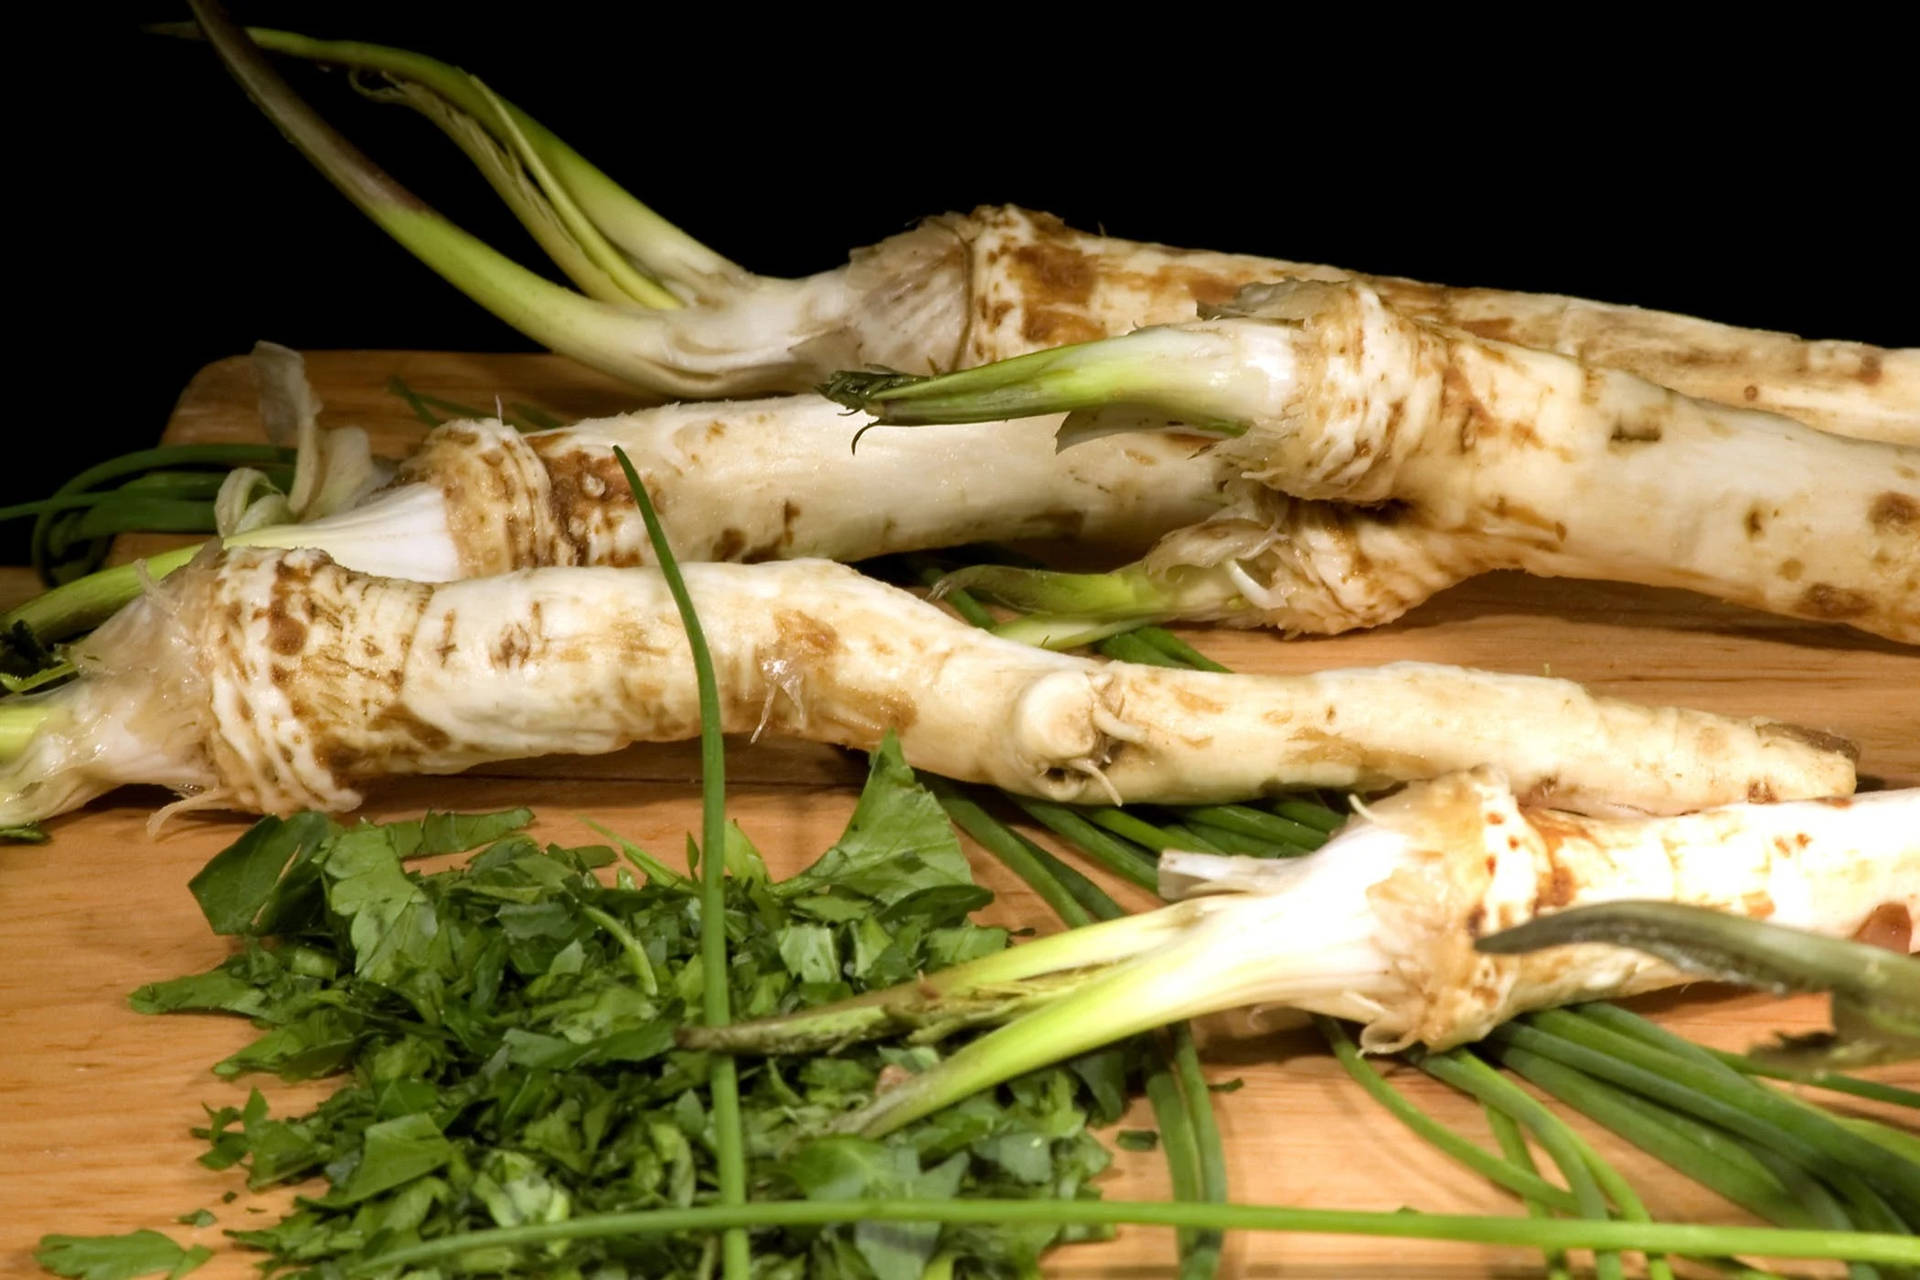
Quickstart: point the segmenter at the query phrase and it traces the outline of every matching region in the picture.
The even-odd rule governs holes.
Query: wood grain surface
[[[208,1068],[252,1036],[244,1022],[210,1017],[141,1017],[125,1005],[136,985],[210,967],[227,946],[208,933],[185,886],[190,875],[245,827],[243,818],[188,816],[151,839],[144,822],[161,795],[127,790],[50,824],[51,844],[0,848],[0,897],[9,923],[0,936],[0,1275],[34,1275],[30,1249],[42,1232],[88,1234],[158,1227],[185,1241],[222,1245],[221,1229],[259,1224],[288,1197],[248,1195],[237,1172],[212,1173],[195,1163],[201,1106],[237,1103],[258,1083],[279,1110],[318,1101],[326,1086],[216,1080]],[[1447,592],[1396,625],[1361,635],[1295,642],[1251,633],[1192,633],[1196,645],[1236,669],[1284,672],[1412,658],[1577,678],[1607,693],[1740,715],[1772,715],[1844,735],[1860,745],[1862,775],[1880,785],[1920,785],[1920,655],[1842,630],[1754,614],[1671,592],[1493,576]],[[1209,1075],[1245,1085],[1218,1098],[1235,1198],[1310,1206],[1513,1214],[1518,1205],[1409,1136],[1346,1081],[1312,1036],[1204,1027]],[[588,817],[654,850],[674,850],[698,823],[695,751],[678,746],[634,749],[595,759],[518,762],[457,779],[411,780],[377,792],[366,813],[375,819],[527,802],[541,813],[541,835],[589,843]],[[527,403],[566,421],[630,407],[619,387],[556,357],[324,351],[308,357],[327,423],[366,426],[380,451],[395,456],[426,428],[387,384],[397,375],[418,391],[472,405]],[[786,743],[734,744],[729,755],[731,809],[782,875],[812,860],[845,824],[864,764],[834,750]],[[1239,1236],[1229,1241],[1227,1276],[1365,1279],[1538,1275],[1539,1256],[1518,1250],[1297,1236]],[[1710,1045],[1736,1047],[1823,1022],[1822,1000],[1778,1000],[1702,987],[1638,1002],[1674,1029]],[[169,442],[259,439],[246,361],[237,357],[208,366],[186,390],[164,435]],[[1662,1219],[1739,1223],[1745,1214],[1580,1120],[1573,1122],[1630,1176]],[[1112,1242],[1058,1251],[1049,1272],[1060,1277],[1171,1277],[1171,1238],[1162,1231],[1124,1228]],[[1049,927],[1044,906],[977,850],[975,870],[998,899],[986,914],[997,922]],[[1103,1190],[1113,1198],[1163,1198],[1169,1189],[1157,1155],[1119,1152]],[[1394,1079],[1438,1117],[1485,1138],[1477,1108],[1404,1068]],[[212,1280],[252,1274],[249,1255],[226,1249],[198,1274]],[[22,571],[0,571],[0,593],[15,599],[33,588]],[[173,1218],[206,1206],[219,1218],[213,1228],[174,1227]],[[1920,1071],[1908,1066],[1883,1075],[1920,1086]],[[1147,906],[1144,894],[1108,884],[1129,905]],[[1125,1123],[1151,1126],[1144,1104]],[[1866,1103],[1841,1107],[1896,1118]],[[127,555],[158,544],[128,539]]]

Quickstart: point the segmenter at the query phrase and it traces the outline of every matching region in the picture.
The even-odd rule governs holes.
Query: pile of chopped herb
[[[717,1147],[708,1097],[709,1055],[675,1048],[674,1031],[700,1018],[700,885],[630,846],[609,887],[594,872],[619,860],[613,848],[544,846],[520,831],[532,818],[521,811],[345,828],[316,813],[263,821],[206,866],[192,887],[215,931],[240,937],[240,950],[211,972],[144,987],[132,999],[142,1012],[223,1011],[255,1019],[265,1034],[216,1068],[224,1077],[266,1071],[289,1080],[339,1073],[345,1084],[309,1115],[274,1116],[264,1095],[211,1114],[207,1164],[244,1167],[252,1189],[324,1179],[277,1225],[231,1234],[266,1254],[266,1273],[333,1278],[380,1252],[473,1229],[561,1221],[577,1215],[712,1203]],[[1088,1130],[1120,1117],[1130,1074],[1125,1051],[1107,1051],[1027,1075],[879,1142],[834,1132],[836,1118],[869,1100],[883,1077],[930,1066],[935,1049],[879,1044],[816,1057],[741,1064],[750,1198],[1087,1198],[1109,1156]],[[777,883],[737,826],[725,843],[729,990],[739,1015],[755,1017],[832,1001],[1003,948],[1009,935],[966,919],[991,896],[974,883],[948,820],[888,743],[876,755],[856,812],[841,839],[807,871]],[[1030,1276],[1046,1247],[1100,1230],[1047,1224],[986,1227],[857,1223],[753,1232],[754,1276],[908,1280],[957,1263],[974,1276]],[[469,1252],[447,1272],[592,1277],[702,1277],[714,1274],[718,1237],[649,1235]],[[461,867],[426,874],[406,869],[406,860],[486,845]],[[41,1260],[54,1269],[85,1254],[49,1241]]]

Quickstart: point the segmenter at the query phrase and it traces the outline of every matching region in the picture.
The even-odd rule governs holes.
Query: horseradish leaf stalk
[[[1920,1055],[1920,960],[1845,937],[1822,937],[1767,921],[1746,919],[1675,903],[1622,901],[1598,904],[1531,920],[1478,941],[1479,950],[1492,954],[1519,954],[1579,943],[1600,943],[1637,948],[1707,980],[1762,987],[1775,992],[1830,991],[1836,1033],[1786,1045],[1803,1065],[1822,1058],[1837,1064],[1860,1065]],[[1910,921],[1900,904],[1892,903],[1880,914]]]
[[[1061,439],[1176,427],[1216,431],[1219,460],[1239,477],[1222,512],[1169,536],[1110,585],[1003,572],[991,581],[1030,608],[1085,617],[1107,596],[1112,616],[1203,619],[1323,632],[1387,621],[1447,584],[1490,569],[1618,580],[1704,592],[1740,604],[1920,643],[1920,447],[1843,439],[1773,414],[1692,399],[1619,370],[1495,342],[1400,315],[1367,285],[1296,281],[1252,288],[1195,324],[1156,328],[925,380],[842,376],[827,387],[838,398],[892,423],[931,423],[1070,411]]]
[[[1628,896],[1691,903],[1738,913],[1765,902],[1778,922],[1846,938],[1883,906],[1920,910],[1920,843],[1914,837],[1920,792],[1881,792],[1840,807],[1819,803],[1737,804],[1672,818],[1603,819],[1521,809],[1497,775],[1475,772],[1412,788],[1371,808],[1314,855],[1279,861],[1166,852],[1160,859],[1163,896],[1184,899],[1160,910],[1059,935],[840,1008],[688,1035],[689,1042],[737,1052],[782,1052],[792,1045],[817,1045],[822,1027],[838,1038],[926,1027],[934,1032],[1019,1010],[1008,1024],[878,1097],[847,1123],[856,1132],[883,1133],[1011,1075],[1161,1023],[1242,1005],[1280,1005],[1360,1022],[1362,1045],[1378,1052],[1418,1043],[1438,1049],[1471,1041],[1525,1009],[1659,988],[1686,980],[1685,972],[1629,949],[1589,945],[1571,953],[1510,957],[1479,954],[1471,939],[1544,911]],[[1779,839],[1798,851],[1792,860],[1772,857]]]
[[[196,0],[192,6],[206,36],[239,83],[291,141],[357,207],[397,241],[495,315],[532,338],[616,376],[678,392],[696,394],[715,390],[709,379],[681,371],[666,347],[666,335],[645,310],[632,310],[576,294],[511,261],[447,220],[390,178],[307,107],[240,29],[212,2]],[[675,298],[656,283],[641,306],[674,306]]]
[[[1404,314],[1631,372],[1698,397],[1780,411],[1827,431],[1920,442],[1920,353],[1741,329],[1682,316],[1550,295],[1444,287],[1298,262],[1178,249],[1080,233],[1043,214],[998,207],[932,219],[914,231],[855,253],[848,266],[797,281],[750,275],[670,225],[519,109],[493,97],[469,74],[410,52],[351,42],[318,41],[287,32],[255,30],[250,35],[269,50],[381,76],[393,87],[374,93],[419,109],[458,144],[567,273],[595,293],[602,279],[584,248],[601,237],[693,306],[642,316],[580,298],[542,302],[570,322],[527,324],[502,297],[523,286],[521,269],[478,245],[389,223],[397,195],[370,202],[354,193],[372,185],[389,192],[394,184],[344,143],[303,143],[324,126],[282,84],[262,93],[253,65],[235,72],[323,173],[432,268],[533,338],[658,392],[711,395],[801,389],[837,369],[878,365],[915,372],[962,367],[1192,316],[1195,305],[1224,303],[1242,286],[1288,278],[1362,281]],[[244,54],[231,28],[214,47],[232,67]]]
[[[618,186],[600,170],[521,109],[491,93],[474,75],[416,53],[362,42],[319,40],[290,32],[251,27],[245,33],[263,49],[382,78],[387,88],[371,87],[366,79],[355,78],[353,87],[368,96],[413,107],[446,133],[472,160],[550,256],[589,294],[603,285],[598,272],[586,270],[587,257],[578,241],[590,234],[616,245],[638,265],[668,285],[699,299],[747,275],[744,271],[674,226]],[[678,306],[671,294],[662,305],[646,287],[627,291],[626,300],[652,305]],[[201,33],[189,23],[155,28],[163,33],[192,37]],[[587,222],[585,228],[570,215],[563,224],[554,206],[563,203]]]

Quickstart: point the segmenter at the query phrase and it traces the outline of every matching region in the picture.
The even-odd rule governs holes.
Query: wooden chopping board
[[[151,840],[143,825],[159,794],[125,792],[50,824],[49,846],[0,848],[0,898],[11,922],[0,935],[0,1275],[34,1275],[30,1249],[43,1232],[90,1234],[160,1227],[182,1241],[222,1245],[220,1230],[268,1222],[288,1197],[247,1195],[237,1172],[212,1173],[196,1164],[201,1105],[237,1104],[254,1082],[219,1082],[207,1069],[252,1036],[236,1019],[138,1016],[124,1002],[136,985],[209,968],[224,955],[185,889],[190,875],[245,828],[241,818],[189,816]],[[1677,593],[1496,575],[1450,591],[1394,626],[1354,636],[1288,642],[1267,634],[1192,633],[1196,645],[1237,670],[1285,672],[1413,658],[1575,678],[1607,693],[1737,715],[1769,715],[1841,733],[1860,744],[1862,775],[1894,787],[1920,783],[1920,655],[1868,636],[1727,608]],[[1412,1138],[1346,1081],[1312,1036],[1207,1037],[1209,1075],[1245,1086],[1217,1096],[1236,1199],[1324,1207],[1515,1214],[1517,1204]],[[373,819],[527,803],[541,813],[540,834],[565,842],[593,842],[589,817],[654,850],[674,850],[699,821],[692,748],[637,748],[592,760],[517,762],[458,779],[406,781],[380,793],[366,811]],[[308,358],[327,424],[367,427],[381,452],[397,457],[426,428],[388,382],[473,406],[530,404],[564,421],[630,408],[630,392],[559,357],[327,351]],[[739,743],[729,753],[731,809],[781,875],[799,868],[830,843],[848,817],[863,764],[829,748]],[[1250,1234],[1230,1239],[1224,1273],[1231,1276],[1472,1277],[1538,1274],[1539,1257],[1522,1250]],[[1699,988],[1639,1002],[1674,1030],[1715,1047],[1742,1048],[1780,1030],[1822,1026],[1825,1005]],[[245,359],[209,365],[185,391],[164,435],[168,442],[260,439]],[[1742,1212],[1576,1118],[1664,1219],[1741,1223]],[[1171,1277],[1169,1234],[1124,1228],[1113,1242],[1058,1251],[1049,1273],[1075,1277]],[[977,849],[975,872],[996,894],[993,921],[1051,927],[1045,907]],[[1169,1189],[1158,1155],[1119,1152],[1103,1187],[1111,1198],[1165,1198]],[[1476,1107],[1404,1069],[1395,1081],[1441,1119],[1484,1139]],[[311,1105],[326,1089],[258,1081],[278,1109]],[[197,1274],[210,1280],[251,1275],[251,1256],[226,1250]],[[219,1223],[195,1230],[172,1221],[205,1206]],[[1842,1101],[1836,1105],[1911,1124],[1911,1114]],[[0,592],[32,590],[23,573],[0,573]],[[1920,1087],[1920,1068],[1908,1065],[1884,1076]],[[1125,903],[1147,906],[1145,894],[1107,883]],[[1152,1126],[1143,1103],[1125,1123]],[[129,555],[154,547],[129,539]]]

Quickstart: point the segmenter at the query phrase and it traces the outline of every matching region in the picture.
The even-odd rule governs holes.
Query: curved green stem
[[[702,1012],[707,1028],[724,1028],[731,1021],[725,917],[725,751],[717,679],[702,627],[671,548],[645,486],[624,450],[616,446],[614,452],[642,515],[659,569],[677,608],[693,659],[700,711],[702,807],[700,949],[702,968]],[[723,1206],[738,1207],[746,1204],[746,1161],[737,1064],[724,1055],[711,1062],[709,1077],[720,1197]],[[734,1227],[722,1237],[722,1265],[727,1280],[749,1280],[750,1262],[747,1232]]]
[[[1212,420],[1208,407],[1223,380],[1221,343],[1211,335],[1158,326],[1115,337],[1054,348],[947,374],[919,377],[894,373],[838,372],[819,388],[822,395],[893,425],[952,424],[1000,420],[1127,405],[1166,413],[1194,429],[1240,434],[1240,424]],[[1168,424],[1144,416],[1129,426],[1149,430]]]
[[[663,218],[523,110],[484,91],[474,77],[456,67],[418,53],[370,43],[318,39],[287,31],[249,27],[246,33],[263,49],[317,63],[373,72],[422,87],[484,127],[499,145],[509,146],[509,128],[559,187],[563,189],[598,230],[657,275],[694,286],[703,277],[745,274],[743,270]],[[196,36],[199,32],[185,25],[164,25],[154,29],[165,34]]]
[[[190,0],[210,44],[246,92],[292,142],[352,203],[420,260],[497,317],[542,344],[610,374],[662,391],[693,390],[705,385],[700,377],[648,352],[663,352],[659,313],[635,313],[576,294],[523,267],[450,222],[389,176],[329,125],[290,88],[249,37],[209,0]]]

